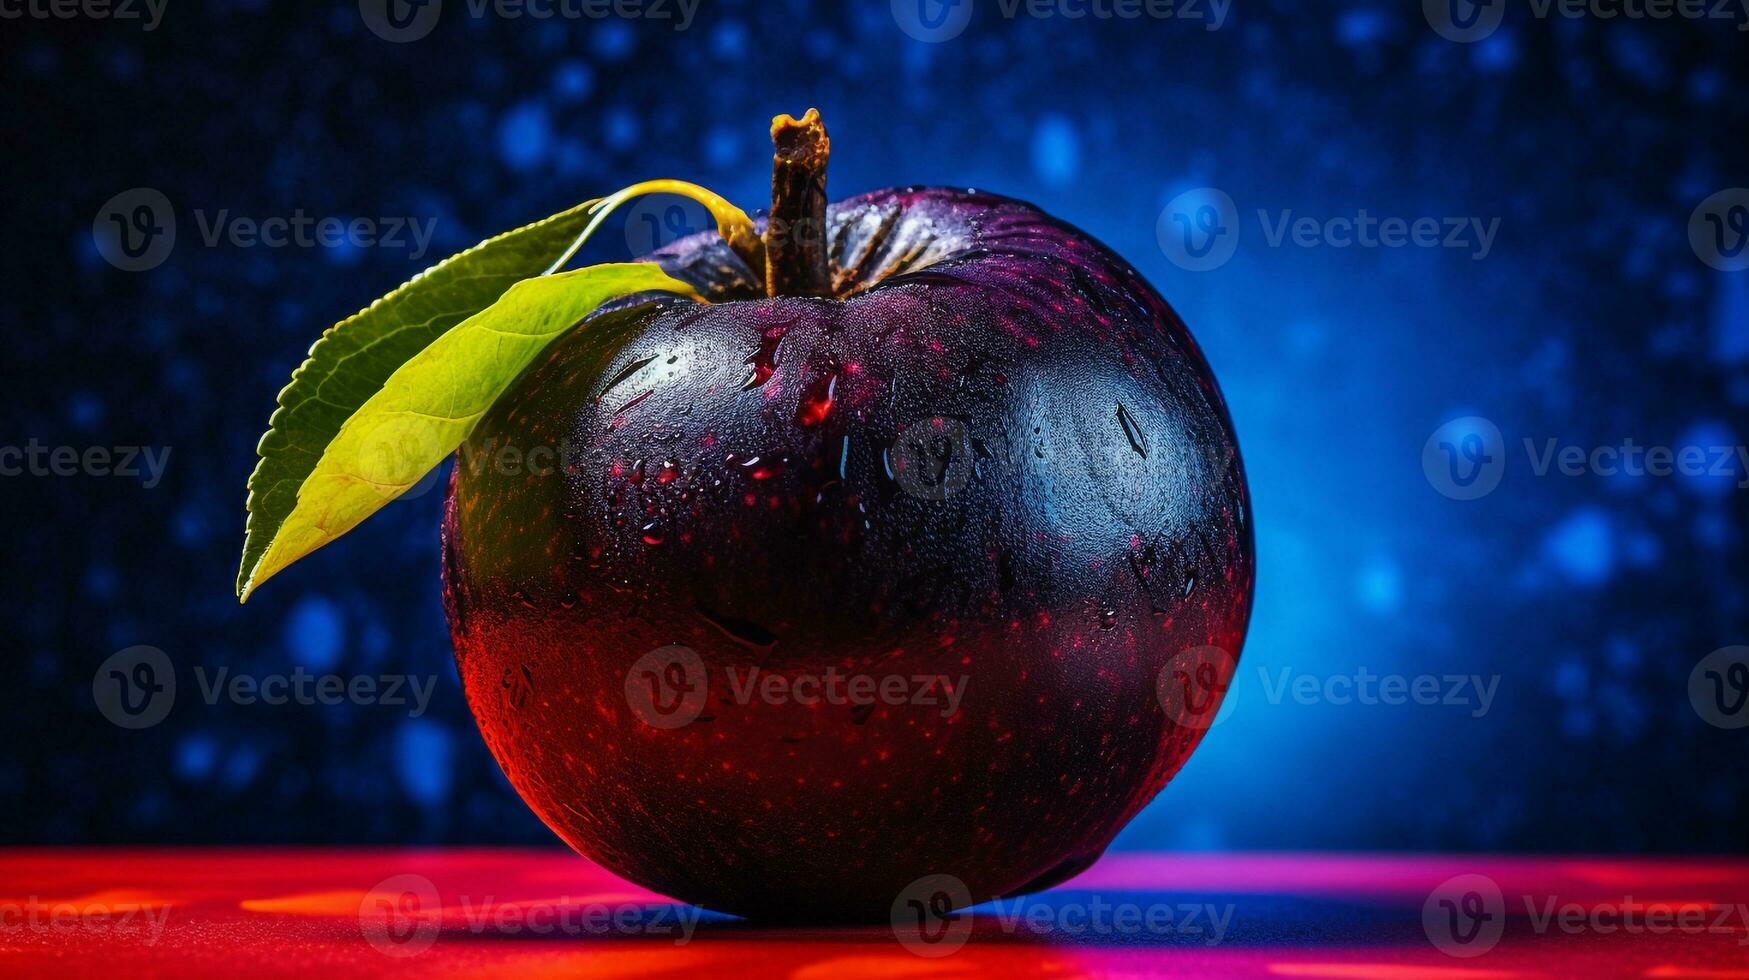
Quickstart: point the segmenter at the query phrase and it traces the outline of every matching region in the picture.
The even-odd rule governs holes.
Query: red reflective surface
[[[369,975],[412,976],[735,976],[792,978],[1018,976],[1071,977],[1236,976],[1393,978],[1602,976],[1749,978],[1749,862],[1741,859],[1482,858],[1455,856],[1113,855],[1065,887],[944,924],[932,945],[907,926],[847,928],[761,928],[676,906],[557,850],[33,849],[0,852],[0,976]]]

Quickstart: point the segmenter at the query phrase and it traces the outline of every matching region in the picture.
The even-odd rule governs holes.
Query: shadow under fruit
[[[651,257],[712,302],[633,296],[558,339],[493,408],[462,447],[444,517],[445,598],[466,695],[490,749],[523,799],[571,846],[633,882],[714,910],[760,918],[884,920],[907,885],[927,875],[953,875],[976,901],[1047,887],[1082,871],[1184,764],[1217,710],[1246,631],[1254,579],[1248,494],[1230,421],[1208,366],[1178,316],[1131,267],[1091,238],[1023,203],[977,191],[906,188],[824,203],[825,135],[814,116],[778,124],[772,218],[760,224],[768,276],[713,233],[680,240]]]

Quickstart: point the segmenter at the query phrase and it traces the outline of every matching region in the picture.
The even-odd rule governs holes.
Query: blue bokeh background
[[[975,185],[1030,200],[1104,240],[1157,284],[1196,332],[1227,394],[1252,479],[1260,563],[1254,623],[1227,715],[1172,786],[1119,838],[1121,848],[1739,850],[1749,843],[1749,732],[1710,725],[1689,701],[1689,673],[1713,649],[1749,642],[1743,463],[1716,478],[1537,474],[1524,446],[1737,446],[1749,438],[1749,272],[1716,272],[1689,245],[1689,217],[1709,194],[1749,184],[1749,35],[1724,22],[1536,18],[1518,3],[1485,41],[1444,40],[1414,3],[1278,4],[1239,0],[1223,21],[1004,18],[998,0],[978,0],[962,34],[933,44],[909,37],[888,2],[704,2],[685,31],[673,21],[476,18],[454,0],[426,38],[392,44],[372,34],[356,2],[175,2],[154,31],[111,20],[0,23],[6,221],[0,313],[9,343],[3,444],[169,447],[163,481],[89,476],[0,478],[6,516],[4,838],[13,842],[551,842],[486,754],[457,689],[437,588],[438,492],[398,502],[240,607],[232,596],[245,482],[273,397],[321,330],[432,261],[494,233],[649,176],[691,178],[752,209],[769,199],[768,118],[817,104],[833,130],[832,196],[906,182]],[[203,704],[194,666],[263,674],[292,671],[436,676],[431,709]],[[207,246],[197,218],[226,214],[435,219],[432,249]],[[1499,220],[1489,249],[1271,244],[1280,218],[1355,216]],[[168,719],[141,732],[111,726],[93,706],[92,673],[107,656],[139,643],[164,649],[184,686]],[[159,189],[178,209],[178,245],[156,269],[124,273],[104,260],[91,228],[106,200],[136,186]],[[1506,467],[1497,490],[1475,501],[1449,499],[1423,469],[1423,444],[1446,422],[1475,415],[1499,428]],[[1475,675],[1493,690],[1490,702],[1389,705],[1272,695],[1286,680],[1353,678]],[[1204,272],[1175,265],[1156,230],[1169,203],[1211,199],[1207,187],[1231,197],[1239,235],[1230,261]],[[590,247],[596,261],[627,256],[611,233]]]

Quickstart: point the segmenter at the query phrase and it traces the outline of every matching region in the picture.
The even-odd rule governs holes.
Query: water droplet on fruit
[[[661,545],[665,539],[665,535],[657,522],[652,522],[641,527],[641,538],[646,545],[655,546]]]
[[[623,415],[646,399],[653,393],[653,389],[642,392],[629,400],[618,408],[614,413],[614,418],[609,422],[608,429],[612,429],[624,423]]]
[[[762,333],[759,347],[745,359],[744,363],[753,367],[753,373],[743,385],[742,390],[752,390],[760,387],[768,381],[776,371],[779,365],[779,348],[789,329],[789,323],[766,327]]]
[[[780,465],[775,461],[763,461],[761,457],[754,456],[738,464],[752,480],[767,480],[781,471]]]
[[[1100,627],[1101,631],[1109,631],[1115,628],[1117,624],[1117,610],[1108,605],[1101,607],[1100,614]]]
[[[795,418],[798,425],[810,427],[820,424],[828,417],[833,407],[840,368],[836,361],[832,360],[823,374],[810,381],[803,390],[798,405]]]
[[[1119,403],[1116,409],[1117,419],[1133,451],[1145,460],[1148,455],[1146,436],[1139,424],[1128,411],[1123,404]]]
[[[655,355],[634,361],[613,376],[603,388],[601,394],[603,398],[616,387],[634,375],[655,360]]]
[[[1195,589],[1197,582],[1197,573],[1193,570],[1187,574],[1183,592],[1183,596],[1186,600],[1191,596]]]

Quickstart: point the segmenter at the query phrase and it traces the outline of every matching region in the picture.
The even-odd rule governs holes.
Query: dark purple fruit
[[[1135,271],[1091,238],[1023,203],[975,191],[908,189],[870,193],[830,207],[823,226],[830,281],[808,283],[806,242],[793,283],[824,296],[778,295],[714,233],[685,239],[652,257],[713,301],[708,306],[669,297],[622,303],[557,340],[476,428],[456,466],[444,522],[445,597],[466,694],[492,752],[527,803],[571,846],[633,882],[705,907],[747,916],[884,919],[905,886],[928,874],[955,875],[976,901],[1051,885],[1084,869],[1184,764],[1218,705],[1246,631],[1254,577],[1249,502],[1230,422],[1210,370],[1180,319]],[[744,684],[752,668],[806,686],[865,676],[903,696],[811,704]]]

